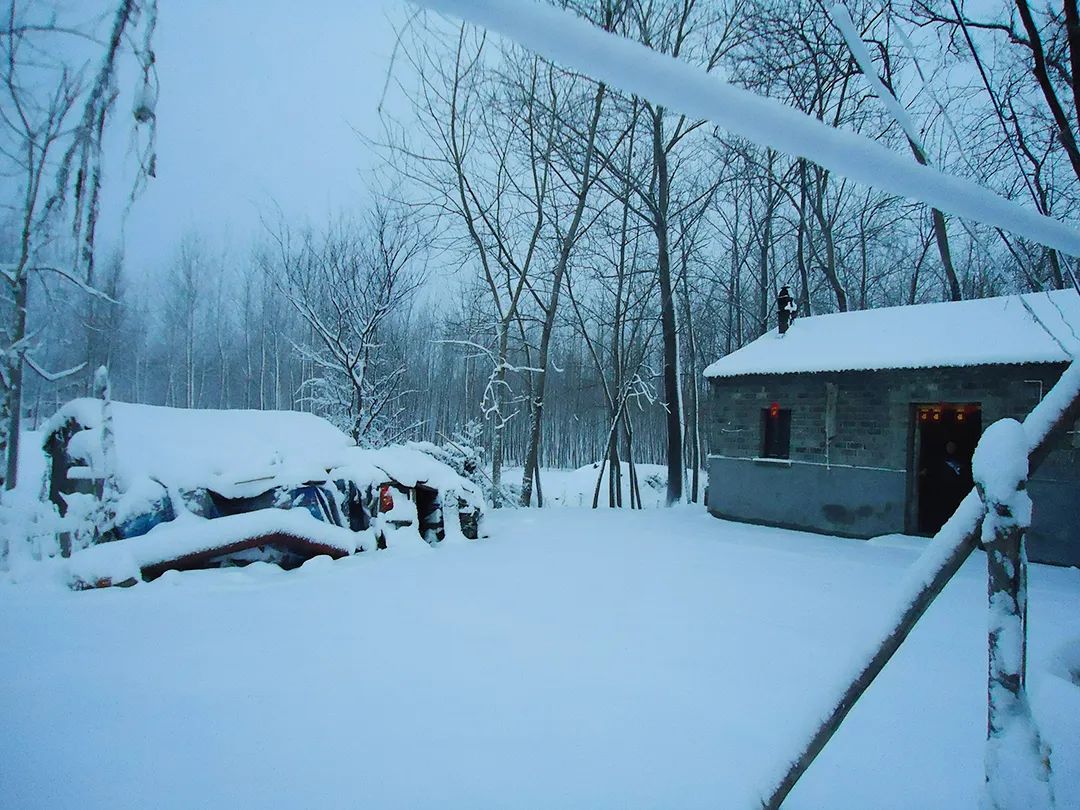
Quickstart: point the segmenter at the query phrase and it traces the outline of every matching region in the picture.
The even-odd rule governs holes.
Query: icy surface
[[[1031,207],[1007,200],[974,183],[916,163],[909,154],[894,152],[872,139],[847,130],[835,128],[782,103],[729,84],[697,66],[653,51],[642,44],[605,32],[574,14],[531,0],[413,0],[419,4],[495,31],[558,63],[686,115],[706,119],[732,133],[793,156],[804,157],[854,181],[1023,236],[1073,255],[1080,255],[1080,233],[1067,224],[1041,215]]]
[[[705,377],[728,377],[753,374],[962,366],[1035,362],[1067,362],[1080,349],[1080,297],[1074,289],[1054,292],[847,312],[796,319],[783,337],[775,329],[748,345],[712,363],[705,371]]]
[[[237,570],[175,573],[136,588],[73,593],[61,587],[0,586],[0,717],[0,807],[160,807],[751,808],[790,737],[806,722],[817,695],[845,677],[855,643],[878,629],[885,594],[894,590],[916,557],[914,551],[719,521],[691,508],[627,512],[568,509],[503,511],[489,516],[490,541],[441,547],[415,557],[365,553],[334,562],[317,559],[290,573],[259,563]],[[986,560],[977,552],[946,589],[784,805],[786,810],[926,808],[975,809],[982,791],[986,722]],[[1080,571],[1034,565],[1030,582],[1029,688],[1036,719],[1053,749],[1058,807],[1080,807],[1080,688],[1056,674],[1062,646],[1076,637]]]

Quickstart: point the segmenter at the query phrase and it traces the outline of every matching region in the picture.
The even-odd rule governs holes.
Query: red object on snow
[[[384,484],[380,486],[379,495],[379,508],[381,512],[388,512],[394,509],[394,503],[390,484]]]

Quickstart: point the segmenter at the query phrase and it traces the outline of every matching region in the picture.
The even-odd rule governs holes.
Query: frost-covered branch
[[[548,58],[625,91],[724,127],[728,132],[792,156],[805,158],[843,177],[979,222],[998,227],[1077,257],[1080,253],[1080,233],[1075,228],[1002,197],[966,179],[949,175],[928,166],[913,164],[872,139],[828,125],[783,103],[739,88],[677,58],[665,56],[645,46],[608,33],[568,12],[540,4],[523,4],[506,0],[418,0],[418,4],[495,31]]]

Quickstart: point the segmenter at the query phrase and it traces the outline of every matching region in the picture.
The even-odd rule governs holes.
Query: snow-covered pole
[[[1028,474],[1027,441],[1022,424],[1005,418],[992,425],[982,436],[973,458],[973,476],[986,509],[982,530],[982,541],[987,553],[989,618],[988,649],[988,720],[985,758],[986,806],[992,808],[1053,807],[1053,797],[1050,782],[1049,750],[1040,737],[1026,696],[1027,586],[1027,561],[1024,541],[1033,506],[1025,488]]]
[[[897,600],[896,618],[887,632],[868,654],[847,687],[826,706],[820,714],[824,719],[814,730],[762,802],[762,806],[771,810],[779,807],[840,726],[857,701],[873,682],[913,629],[918,621],[976,547],[984,506],[974,489],[961,503],[956,512],[935,536],[906,579]],[[1080,418],[1080,364],[1074,361],[1026,418],[1023,425],[1028,454],[1028,468],[1034,472],[1051,450],[1051,439]]]
[[[96,369],[94,377],[94,396],[101,400],[102,415],[100,432],[101,440],[100,456],[102,468],[96,471],[99,503],[94,517],[93,542],[100,542],[103,535],[113,527],[119,493],[116,477],[115,441],[112,418],[111,387],[107,366],[102,365]]]

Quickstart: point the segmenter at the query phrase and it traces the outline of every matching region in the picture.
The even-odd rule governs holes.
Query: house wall
[[[912,504],[913,403],[968,402],[981,404],[983,428],[1003,417],[1024,418],[1065,369],[1065,364],[1029,365],[746,376],[711,380],[704,412],[704,437],[710,454],[708,508],[715,516],[857,537],[914,531]],[[1028,485],[1036,507],[1028,547],[1032,560],[1080,565],[1080,537],[1074,527],[1080,514],[1080,442],[1075,432],[1060,440]],[[759,459],[763,437],[761,411],[774,402],[792,410],[790,462]],[[826,437],[827,383],[837,386],[834,436]]]

